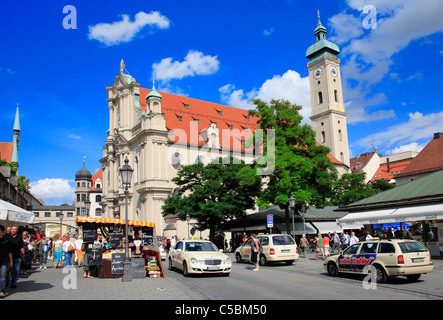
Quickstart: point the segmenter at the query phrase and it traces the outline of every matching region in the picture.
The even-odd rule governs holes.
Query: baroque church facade
[[[165,199],[174,193],[175,185],[172,181],[181,165],[191,164],[199,162],[208,163],[212,160],[230,155],[249,163],[258,157],[251,149],[245,148],[245,141],[253,135],[253,131],[257,123],[257,118],[250,116],[246,110],[162,92],[156,91],[154,82],[151,90],[144,88],[130,75],[125,72],[123,59],[119,71],[112,86],[106,87],[108,97],[109,119],[109,126],[101,160],[103,180],[102,209],[104,218],[124,218],[125,206],[125,195],[119,171],[126,158],[134,171],[128,195],[128,219],[155,222],[157,234],[170,238],[175,235],[182,238],[187,236],[188,222],[179,220],[174,216],[163,217],[161,208]],[[339,52],[338,47],[325,39],[326,30],[319,20],[319,24],[315,30],[316,42],[307,52],[312,104],[312,125],[317,134],[317,143],[328,146],[331,150],[330,158],[340,174],[347,171],[349,167],[349,152],[347,146],[346,113],[344,111],[341,89],[340,62],[336,57]],[[321,95],[322,100],[315,103]]]

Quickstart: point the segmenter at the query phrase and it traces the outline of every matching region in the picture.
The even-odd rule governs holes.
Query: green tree
[[[274,163],[274,170],[264,177],[265,183],[257,203],[261,207],[267,207],[271,204],[275,204],[285,209],[287,230],[289,234],[289,211],[288,200],[291,194],[295,197],[297,206],[301,206],[306,202],[317,207],[323,207],[328,203],[327,199],[331,196],[333,183],[337,178],[336,170],[328,156],[329,148],[316,144],[315,133],[308,124],[301,125],[302,117],[299,112],[302,107],[283,100],[272,100],[269,105],[260,99],[253,99],[257,110],[250,110],[248,114],[258,117],[258,129],[262,131],[255,130],[254,140],[261,131],[263,135],[263,161],[257,161],[254,167],[246,167],[242,172],[246,182],[254,173],[250,171],[269,166],[269,162]],[[269,148],[271,144],[275,144],[275,149]],[[274,135],[270,135],[268,130],[273,130]]]
[[[178,194],[167,198],[162,207],[164,216],[172,214],[176,214],[180,220],[186,220],[187,213],[192,218],[197,220],[196,230],[204,230],[209,229],[211,241],[214,241],[216,231],[220,230],[225,222],[231,219],[237,219],[245,216],[245,211],[253,208],[261,186],[261,181],[259,175],[253,178],[254,181],[248,180],[249,184],[241,183],[239,175],[239,171],[246,166],[243,162],[234,165],[234,158],[230,157],[230,162],[224,161],[220,158],[218,163],[210,163],[206,165],[199,163],[191,165],[183,166],[179,169],[177,175],[173,180],[178,187]]]
[[[19,176],[18,184],[18,188],[17,189],[22,192],[27,191],[31,188],[29,185],[29,179],[25,179],[27,178],[24,176]],[[17,176],[18,168],[17,163],[13,162],[14,163],[9,163],[4,159],[2,159],[1,162],[1,166],[10,166],[11,168],[11,176]]]
[[[342,175],[336,182],[334,188],[334,193],[329,202],[333,205],[344,206],[368,197],[389,189],[393,188],[395,186],[383,180],[379,180],[369,183],[364,183],[366,173],[362,172],[357,174],[353,173],[347,173]]]

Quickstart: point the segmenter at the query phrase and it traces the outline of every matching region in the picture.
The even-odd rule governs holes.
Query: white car
[[[162,247],[164,246],[159,246],[159,253],[161,260],[166,260],[167,254],[166,250]]]
[[[176,246],[170,249],[168,260],[168,265],[170,270],[177,269],[182,270],[185,277],[191,274],[217,273],[221,273],[222,275],[229,276],[231,271],[232,266],[231,259],[225,254],[218,250],[216,246],[212,242],[205,240],[185,240],[177,242]]]

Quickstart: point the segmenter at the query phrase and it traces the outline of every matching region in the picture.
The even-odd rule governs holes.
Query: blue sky
[[[80,170],[85,156],[87,169],[94,173],[98,169],[109,121],[105,87],[111,85],[119,71],[120,60],[124,59],[127,71],[144,87],[150,88],[155,73],[157,89],[198,99],[249,109],[251,97],[259,97],[266,100],[283,98],[303,106],[302,115],[309,124],[310,106],[306,50],[315,40],[313,33],[317,23],[317,9],[328,32],[327,38],[339,45],[345,105],[348,116],[348,134],[351,157],[376,148],[384,155],[409,150],[421,150],[432,138],[434,132],[443,131],[443,106],[440,98],[443,67],[443,2],[436,0],[413,1],[403,0],[384,1],[380,0],[300,1],[266,0],[180,1],[37,1],[4,2],[0,4],[1,49],[0,54],[0,141],[11,142],[16,103],[20,104],[21,129],[19,159],[19,174],[31,179],[33,192],[48,204],[72,203],[75,172]],[[66,29],[66,23],[76,28]]]

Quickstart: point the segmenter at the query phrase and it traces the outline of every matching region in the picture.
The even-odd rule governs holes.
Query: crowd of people
[[[55,268],[64,268],[71,269],[75,265],[84,269],[84,277],[90,277],[90,269],[84,261],[84,249],[82,235],[72,237],[65,235],[56,234],[53,238],[48,239],[44,233],[40,230],[35,234],[31,234],[26,230],[20,233],[18,227],[6,227],[0,224],[0,298],[4,298],[6,294],[6,288],[16,289],[18,280],[20,274],[26,275],[31,268],[33,263],[38,263],[40,269],[47,269],[47,260],[53,261]]]

